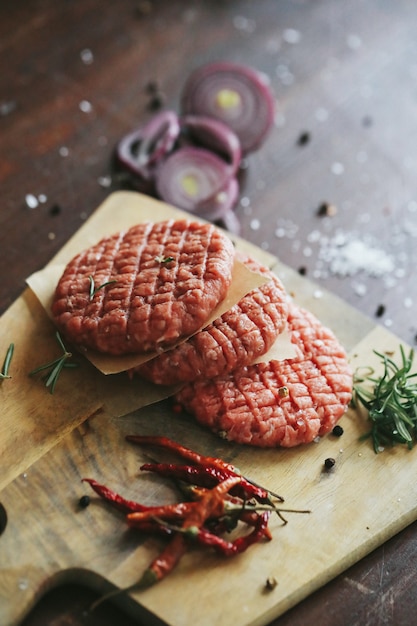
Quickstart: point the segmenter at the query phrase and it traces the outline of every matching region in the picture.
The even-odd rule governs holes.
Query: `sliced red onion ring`
[[[196,69],[189,77],[185,84],[181,100],[181,110],[184,115],[191,114],[213,117],[227,124],[236,134],[239,138],[243,154],[256,150],[265,139],[273,124],[275,103],[273,95],[263,74],[249,67],[229,62],[218,62],[208,64]]]
[[[160,164],[156,176],[156,190],[159,197],[163,200],[177,207],[199,215],[210,221],[221,219],[225,211],[229,209],[236,201],[238,194],[238,183],[232,176],[230,167],[217,155],[205,149],[192,146],[184,146],[174,152]]]
[[[241,159],[241,148],[239,139],[232,129],[221,121],[213,118],[195,115],[187,115],[180,119],[181,127],[190,138],[200,143],[203,147],[213,151],[224,157],[231,167],[231,172],[233,175],[237,172]]]
[[[120,163],[131,172],[145,181],[149,181],[153,179],[155,166],[158,164],[159,160],[168,154],[173,148],[180,133],[180,126],[178,117],[174,111],[165,111],[156,115],[145,125],[135,130],[122,138],[117,147],[117,157]]]

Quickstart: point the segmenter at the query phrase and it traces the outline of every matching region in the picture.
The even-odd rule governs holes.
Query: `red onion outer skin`
[[[228,62],[218,62],[204,65],[194,71],[189,77],[184,86],[181,101],[181,110],[183,115],[194,115],[212,117],[221,121],[228,125],[240,139],[242,154],[246,154],[255,150],[263,143],[273,124],[275,109],[274,98],[263,75],[252,68]],[[237,106],[221,107],[216,99],[218,95],[222,90],[230,91],[239,95]]]
[[[174,111],[165,111],[156,115],[145,125],[124,136],[117,146],[116,153],[119,163],[130,172],[141,179],[143,183],[152,183],[154,177],[155,169],[160,159],[167,155],[173,148],[180,133],[180,126],[178,117]]]
[[[163,200],[175,206],[205,218],[210,221],[221,219],[222,215],[236,202],[238,195],[238,185],[229,166],[215,154],[205,149],[191,146],[185,146],[172,153],[169,157],[160,164],[156,176],[156,190],[159,197]],[[196,182],[196,194],[187,193],[182,184],[183,179],[188,177]]]
[[[217,153],[229,163],[231,167],[231,173],[236,175],[241,159],[242,153],[239,139],[232,129],[221,121],[210,117],[194,115],[188,115],[180,118],[181,127],[190,138],[200,144],[204,147]]]

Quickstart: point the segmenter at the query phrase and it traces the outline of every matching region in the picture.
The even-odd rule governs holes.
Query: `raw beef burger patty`
[[[312,314],[290,303],[288,325],[293,343],[300,355],[293,359],[256,364],[236,370],[226,376],[209,380],[201,380],[190,383],[179,391],[176,398],[198,421],[229,440],[261,447],[272,447],[277,446],[290,447],[309,442],[330,431],[346,410],[351,398],[352,386],[352,376],[345,352],[331,331],[323,326]],[[287,388],[288,396],[283,388]]]
[[[128,230],[103,239],[98,243],[75,257],[67,266],[57,286],[52,308],[55,323],[67,338],[80,346],[115,355],[153,351],[173,345],[176,341],[197,331],[204,323],[218,304],[224,299],[230,284],[235,250],[230,239],[212,224],[202,224],[184,219],[138,224]],[[90,294],[92,280],[96,290],[92,298]]]
[[[171,385],[181,382],[188,382],[200,377],[210,378],[227,373],[239,367],[250,364],[258,357],[267,352],[285,326],[288,314],[288,297],[279,279],[267,268],[252,259],[247,259],[243,262],[251,270],[262,274],[270,278],[269,282],[251,291],[229,310],[207,327],[176,347],[161,354],[135,369],[138,374],[157,384]]]

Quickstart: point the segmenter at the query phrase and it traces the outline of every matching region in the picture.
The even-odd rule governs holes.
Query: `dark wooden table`
[[[2,0],[0,7],[0,242],[1,258],[0,309],[1,313],[22,293],[27,275],[43,267],[111,191],[120,188],[121,182],[111,174],[114,144],[127,132],[150,118],[156,105],[178,110],[180,91],[190,70],[207,61],[225,59],[254,66],[269,75],[277,104],[276,124],[264,147],[249,157],[236,211],[243,237],[277,255],[283,262],[305,273],[321,287],[330,289],[412,345],[417,342],[417,282],[413,273],[417,258],[417,8],[415,0],[314,0],[193,0],[124,0],[118,3],[95,0]],[[276,621],[275,626],[315,624],[341,626],[414,623],[417,607],[417,523],[413,525]],[[110,608],[88,621],[82,614],[93,593],[73,584],[49,593],[27,619],[25,625],[131,624],[128,618]],[[156,84],[162,97],[156,103],[149,91],[149,83]]]

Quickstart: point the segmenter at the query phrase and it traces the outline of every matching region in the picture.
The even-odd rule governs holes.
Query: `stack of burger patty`
[[[64,336],[82,350],[89,349],[112,355],[149,354],[149,359],[134,369],[134,375],[160,385],[182,384],[175,399],[202,424],[229,440],[262,447],[291,446],[309,442],[329,432],[346,410],[352,394],[352,376],[345,351],[331,331],[323,326],[311,313],[294,304],[277,277],[254,259],[245,258],[241,261],[251,270],[271,279],[251,291],[221,316],[208,323],[217,307],[225,298],[232,282],[232,272],[235,261],[235,249],[229,237],[213,225],[182,219],[138,224],[127,231],[105,238],[69,262],[57,286],[52,306],[55,323]],[[263,358],[284,330],[289,332],[295,356],[284,360]]]

